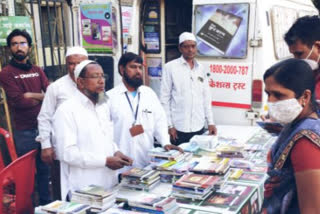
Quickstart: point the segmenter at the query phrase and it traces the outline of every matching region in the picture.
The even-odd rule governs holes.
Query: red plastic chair
[[[14,161],[5,168],[0,172],[0,182],[1,186],[0,191],[0,213],[34,214],[34,210],[32,197],[34,189],[35,171],[35,159],[37,151],[33,150],[28,153],[20,157]]]
[[[0,128],[0,135],[4,135],[3,136],[5,140],[8,151],[11,158],[11,161],[13,161],[17,159],[17,156],[13,139],[9,132],[2,128]],[[2,170],[5,166],[1,152],[0,153],[0,170]]]

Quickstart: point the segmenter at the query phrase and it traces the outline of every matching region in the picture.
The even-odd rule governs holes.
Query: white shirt
[[[112,123],[109,119],[108,107],[106,103],[94,105],[87,97],[77,90],[74,97],[64,102],[57,110],[53,118],[53,126],[57,142],[57,149],[59,154],[61,166],[61,190],[62,198],[65,199],[68,192],[93,184],[101,186],[108,189],[117,183],[117,175],[116,171],[112,170],[105,166],[107,157],[113,156],[116,151],[118,151],[116,144],[113,141],[113,128]]]
[[[43,100],[40,112],[37,118],[38,120],[38,124],[39,136],[37,137],[37,141],[40,141],[42,149],[50,148],[54,142],[50,140],[53,128],[52,127],[52,119],[54,114],[59,106],[65,101],[72,97],[77,89],[75,82],[71,78],[69,74],[67,74],[49,85],[45,94],[44,100]]]
[[[164,146],[170,143],[167,127],[167,122],[165,113],[156,94],[154,93],[152,89],[146,86],[140,86],[135,97],[130,93],[122,82],[121,84],[110,90],[107,93],[111,119],[114,125],[114,137],[120,151],[133,159],[133,167],[144,167],[149,163],[150,159],[148,155],[147,156],[148,151],[154,147],[154,137]],[[134,114],[131,109],[125,93],[127,93],[135,113],[140,95],[140,98],[136,124],[142,124],[145,133],[132,137],[129,131],[134,122]],[[123,170],[129,169],[127,168]]]
[[[169,126],[174,126],[178,131],[185,132],[194,132],[199,130],[204,127],[206,121],[208,125],[214,125],[213,119],[209,87],[208,81],[203,66],[194,59],[194,66],[193,70],[182,56],[179,58],[169,62],[164,67],[164,69],[161,84],[160,100],[165,110],[167,117]]]

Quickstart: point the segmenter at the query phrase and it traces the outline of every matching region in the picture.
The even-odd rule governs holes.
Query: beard
[[[143,81],[141,77],[133,77],[131,78],[128,76],[126,71],[124,71],[123,75],[124,79],[128,85],[136,89],[142,85],[143,83]]]
[[[28,55],[29,54],[25,54],[21,52],[18,52],[22,54],[15,53],[12,53],[13,58],[18,61],[23,61]]]
[[[106,101],[106,96],[104,91],[97,93],[99,92],[92,92],[87,89],[84,89],[83,92],[86,96],[94,102],[97,103],[101,103]]]

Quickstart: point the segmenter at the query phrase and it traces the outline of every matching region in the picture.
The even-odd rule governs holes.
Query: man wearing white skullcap
[[[46,92],[42,105],[41,110],[37,118],[38,120],[38,124],[39,134],[37,138],[37,141],[41,142],[41,157],[43,161],[52,166],[51,170],[54,194],[54,199],[60,198],[60,190],[56,188],[60,186],[59,177],[59,164],[57,163],[53,164],[54,160],[58,158],[55,152],[55,144],[54,135],[52,127],[52,119],[54,114],[59,106],[65,101],[72,97],[76,90],[76,85],[74,77],[74,72],[75,66],[84,60],[88,59],[88,54],[86,50],[81,47],[77,46],[75,47],[68,47],[66,54],[66,65],[68,73],[54,82],[49,85]]]
[[[132,160],[121,153],[116,145],[113,141],[113,126],[109,116],[109,109],[105,99],[99,99],[104,97],[105,80],[103,71],[100,65],[93,61],[89,60],[85,60],[75,67],[75,76],[77,84],[77,89],[73,97],[62,104],[56,112],[53,118],[53,126],[58,148],[61,167],[61,187],[62,199],[65,200],[71,192],[85,187],[92,184],[104,187],[106,189],[113,187],[117,182],[117,173],[115,170],[132,164]]]
[[[192,33],[184,32],[179,37],[179,50],[183,56],[179,58],[171,61],[165,64],[161,83],[160,100],[166,112],[168,122],[168,126],[171,142],[176,145],[187,142],[195,135],[203,134],[205,124],[208,125],[209,134],[216,134],[217,130],[214,124],[211,105],[209,87],[206,74],[203,67],[195,58],[197,52],[196,39]]]

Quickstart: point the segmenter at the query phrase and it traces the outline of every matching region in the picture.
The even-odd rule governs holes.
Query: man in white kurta
[[[72,97],[77,89],[74,77],[74,72],[75,66],[84,60],[88,59],[87,51],[83,48],[78,46],[68,48],[66,55],[66,65],[68,73],[54,82],[49,85],[46,92],[41,108],[40,112],[37,118],[38,124],[39,135],[36,140],[41,142],[41,157],[43,161],[51,165],[55,156],[53,147],[55,147],[53,137],[52,119],[54,114],[60,105],[65,101]]]
[[[217,130],[214,124],[213,119],[210,97],[209,85],[207,79],[203,66],[195,60],[197,50],[196,45],[196,40],[193,34],[184,31],[179,38],[179,50],[183,56],[179,58],[169,62],[165,65],[161,82],[161,86],[160,99],[166,113],[168,121],[168,130],[173,144],[178,145],[182,143],[187,142],[195,135],[203,134],[205,124],[208,124],[209,134],[216,134]]]
[[[181,149],[170,144],[167,128],[167,122],[165,113],[157,96],[152,89],[146,86],[142,86],[142,60],[140,56],[130,52],[123,55],[119,61],[119,71],[122,76],[122,83],[107,92],[111,120],[113,121],[114,127],[114,134],[115,140],[121,152],[133,159],[133,167],[144,167],[149,164],[150,159],[147,152],[154,147],[154,137],[166,149]]]
[[[108,107],[104,99],[98,100],[98,94],[104,94],[104,75],[101,67],[97,64],[90,60],[86,60],[77,65],[75,72],[75,76],[77,80],[78,89],[72,98],[64,102],[57,110],[53,120],[53,124],[59,153],[62,171],[65,175],[61,177],[61,185],[62,199],[65,199],[68,193],[92,184],[98,185],[107,189],[117,184],[117,174],[115,170],[131,164],[131,160],[118,151],[117,145],[113,142],[113,128],[112,123],[108,117]]]

